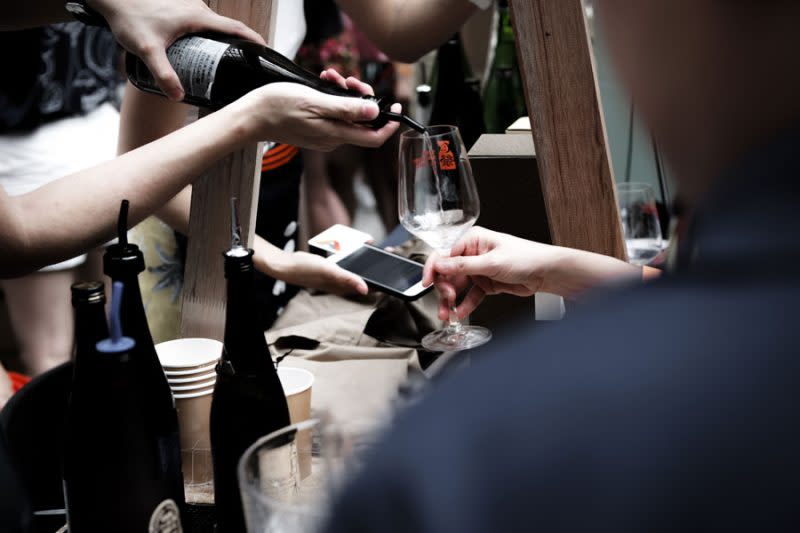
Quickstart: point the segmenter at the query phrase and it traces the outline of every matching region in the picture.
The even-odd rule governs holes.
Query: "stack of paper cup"
[[[223,346],[221,342],[212,339],[196,338],[184,338],[156,344],[156,350],[172,391],[178,416],[183,471],[187,503],[205,503],[212,501],[213,467],[212,463],[209,426],[210,412],[216,378],[216,365],[222,353]],[[287,399],[292,424],[310,419],[311,401],[311,391],[314,380],[313,374],[305,369],[284,367],[278,367],[278,374]],[[301,474],[305,477],[310,470],[310,465],[300,464]],[[299,440],[308,439],[307,435],[299,435]]]
[[[178,416],[184,481],[187,486],[187,500],[191,491],[202,490],[203,486],[210,485],[213,480],[209,426],[211,404],[216,377],[215,367],[221,355],[223,346],[221,342],[212,339],[194,338],[185,338],[156,344],[156,350],[172,391]]]

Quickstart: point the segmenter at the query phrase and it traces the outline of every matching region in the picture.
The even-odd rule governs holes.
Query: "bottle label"
[[[210,99],[213,85],[217,69],[224,54],[230,46],[229,44],[194,36],[177,40],[167,51],[168,59],[175,70],[187,95]]]
[[[174,500],[168,499],[160,503],[151,516],[148,533],[183,533],[180,519],[180,515],[178,507]]]

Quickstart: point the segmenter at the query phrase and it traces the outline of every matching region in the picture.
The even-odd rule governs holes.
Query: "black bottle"
[[[147,321],[137,276],[145,269],[143,254],[136,245],[127,242],[127,225],[128,201],[123,199],[118,224],[118,243],[109,246],[104,256],[104,272],[115,282],[121,282],[124,287],[120,310],[120,319],[126,335],[134,339],[136,346],[131,355],[131,366],[136,373],[137,384],[143,407],[146,411],[147,430],[153,439],[153,445],[158,448],[160,460],[153,474],[171,486],[171,497],[184,509],[184,495],[177,413],[170,388],[157,355]]]
[[[434,95],[429,124],[434,125],[453,125],[459,128],[465,147],[469,150],[482,134],[486,133],[478,81],[472,77],[459,34],[457,33],[438,49],[435,66]]]
[[[232,203],[232,247],[224,255],[227,290],[226,319],[223,354],[217,369],[217,376],[211,408],[210,433],[214,472],[214,484],[218,532],[223,533],[238,533],[246,530],[237,477],[237,464],[244,451],[259,438],[290,424],[288,405],[262,329],[257,319],[253,285],[254,268],[252,259],[253,251],[244,248],[240,241],[235,203]]]
[[[304,69],[276,51],[258,44],[233,37],[212,34],[186,36],[179,39],[167,49],[167,55],[180,80],[185,92],[184,101],[197,106],[218,109],[230,103],[256,88],[270,83],[281,82],[297,83],[327,94],[368,99],[375,102],[380,110],[379,116],[367,124],[375,129],[380,128],[390,120],[400,121],[420,131],[425,129],[405,115],[396,115],[390,111],[391,101],[385,98],[362,95],[355,91],[344,89],[335,83],[323,80],[318,75]],[[132,54],[126,54],[126,68],[128,77],[132,84],[143,91],[163,95],[143,61]]]
[[[175,499],[174,488],[160,473],[162,460],[160,449],[156,444],[146,404],[143,400],[141,384],[136,368],[137,344],[132,338],[121,336],[120,311],[124,285],[116,281],[112,300],[111,337],[88,347],[88,337],[97,335],[97,331],[84,331],[88,335],[78,344],[82,351],[76,355],[80,367],[75,372],[80,378],[73,391],[68,415],[63,473],[69,531],[75,533],[110,531],[125,533],[173,533],[181,530],[179,504]],[[100,305],[95,305],[91,314],[95,319]]]

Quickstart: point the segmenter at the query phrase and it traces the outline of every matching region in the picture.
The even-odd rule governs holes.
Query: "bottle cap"
[[[132,338],[123,336],[122,333],[120,312],[121,308],[121,303],[124,287],[123,282],[113,282],[110,318],[110,329],[111,337],[100,341],[96,344],[96,348],[99,353],[106,354],[121,354],[129,352],[135,347],[136,343]]]
[[[145,264],[143,254],[138,246],[128,243],[127,237],[129,200],[122,200],[118,220],[118,243],[109,246],[103,258],[104,269],[104,273],[113,278],[128,276],[136,276],[145,269]]]
[[[85,281],[74,283],[71,287],[72,305],[75,306],[92,303],[105,303],[106,301],[103,282],[97,281]]]

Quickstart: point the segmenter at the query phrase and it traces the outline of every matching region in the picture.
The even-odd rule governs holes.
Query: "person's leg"
[[[70,288],[75,278],[74,269],[47,272],[41,272],[17,279],[2,281],[2,287],[6,297],[11,324],[20,348],[20,359],[25,366],[26,372],[33,376],[37,375],[70,359],[73,342],[73,317]]]

